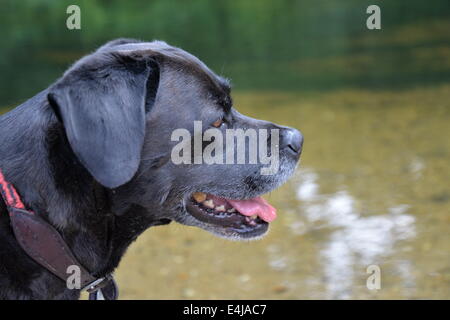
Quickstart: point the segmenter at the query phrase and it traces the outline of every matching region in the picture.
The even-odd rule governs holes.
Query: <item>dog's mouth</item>
[[[260,197],[243,200],[239,200],[229,199],[206,193],[200,192],[196,192],[191,195],[186,206],[188,213],[198,220],[221,228],[225,234],[230,233],[239,237],[248,239],[260,237],[267,232],[269,222],[273,221],[276,217],[276,209],[270,205],[267,201]]]

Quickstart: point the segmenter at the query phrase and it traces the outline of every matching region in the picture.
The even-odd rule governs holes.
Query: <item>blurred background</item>
[[[160,39],[193,53],[218,73],[231,79],[234,87],[235,107],[243,113],[301,129],[306,139],[300,168],[290,182],[265,197],[278,209],[279,217],[272,225],[270,234],[259,242],[239,243],[218,239],[202,230],[173,224],[148,230],[131,246],[116,272],[122,299],[397,299],[450,299],[450,2],[446,0],[378,1],[270,0],[202,0],[100,1],[0,0],[0,114],[15,107],[52,83],[78,58],[109,40],[119,37],[131,37],[147,40]],[[366,8],[373,3],[381,7],[381,30],[368,30]],[[72,3],[81,7],[81,30],[68,30],[66,9]],[[381,290],[368,290],[366,267],[377,264],[381,269]]]

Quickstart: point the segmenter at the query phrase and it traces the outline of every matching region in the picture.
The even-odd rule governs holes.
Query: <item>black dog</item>
[[[55,84],[0,118],[0,167],[6,178],[17,190],[26,207],[35,212],[57,229],[82,265],[93,274],[100,277],[110,273],[115,269],[128,246],[144,231],[151,226],[166,224],[173,220],[183,224],[202,228],[219,236],[236,239],[251,239],[260,237],[267,232],[268,224],[275,216],[273,208],[259,196],[276,188],[286,181],[296,167],[302,148],[302,136],[297,130],[246,117],[238,113],[232,106],[229,83],[216,75],[195,57],[182,50],[157,41],[148,43],[125,39],[120,39],[108,43],[93,53],[76,62]],[[259,170],[264,166],[260,163],[228,165],[212,164],[176,164],[171,161],[172,149],[177,143],[171,140],[171,133],[178,128],[184,128],[193,133],[195,120],[203,121],[203,129],[216,128],[224,132],[228,129],[279,129],[279,169],[276,174],[262,175]],[[0,200],[0,299],[77,299],[81,291],[67,289],[66,283],[38,264],[23,251],[12,231],[6,205]],[[267,143],[273,138],[270,134]]]

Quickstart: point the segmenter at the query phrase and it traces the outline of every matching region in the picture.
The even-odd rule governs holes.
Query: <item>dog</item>
[[[57,230],[78,261],[94,275],[101,277],[114,271],[128,247],[139,235],[150,227],[175,222],[204,229],[218,236],[236,240],[248,240],[260,238],[267,232],[269,224],[275,217],[275,209],[260,197],[283,184],[295,170],[302,150],[303,138],[299,130],[243,116],[233,107],[229,81],[215,74],[195,56],[161,41],[143,42],[132,39],[118,39],[107,43],[71,66],[60,79],[32,98],[0,117],[0,168],[11,185],[15,187],[25,206]],[[217,164],[176,164],[170,159],[176,142],[171,137],[173,131],[181,127],[193,133],[195,121],[201,121],[204,130],[212,128],[221,132],[231,129],[279,130],[276,147],[279,155],[279,171],[270,175],[261,174],[262,163],[225,165]],[[12,229],[7,205],[0,200],[0,299],[79,299],[80,290],[68,288],[65,282],[31,258],[20,246]],[[263,142],[268,144],[273,138],[272,134]],[[209,143],[202,141],[201,148],[206,148]]]

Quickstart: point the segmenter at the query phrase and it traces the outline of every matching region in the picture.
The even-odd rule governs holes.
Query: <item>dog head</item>
[[[110,191],[114,214],[128,214],[133,207],[145,212],[149,220],[174,220],[182,224],[200,227],[219,236],[236,239],[253,239],[264,235],[268,229],[268,223],[275,218],[275,209],[260,197],[284,183],[295,169],[302,149],[302,136],[298,130],[247,117],[237,112],[233,105],[228,81],[212,72],[209,68],[193,55],[159,41],[146,43],[133,40],[117,40],[107,44],[77,62],[49,90],[48,99],[64,128],[67,139],[74,154],[95,180]]]

